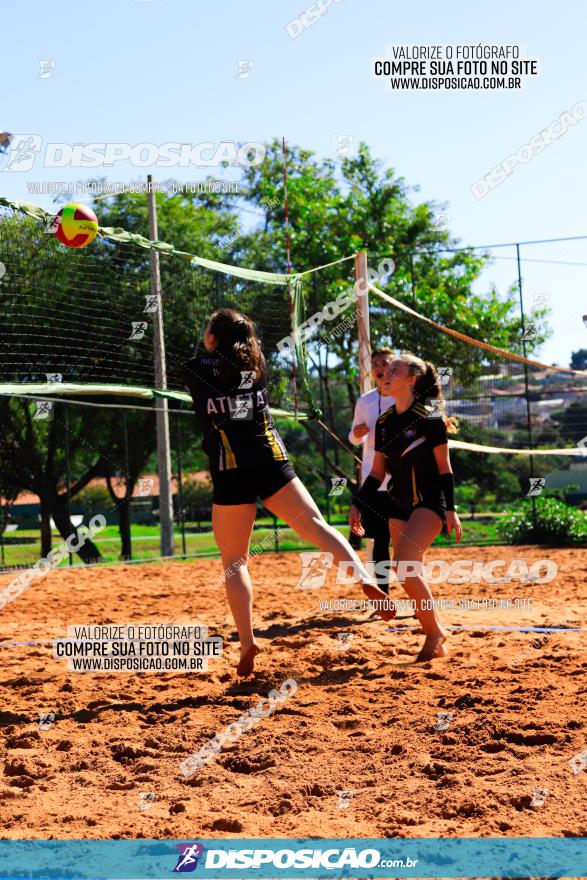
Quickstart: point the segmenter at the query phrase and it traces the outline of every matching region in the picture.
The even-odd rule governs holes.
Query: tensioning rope
[[[498,355],[504,358],[527,364],[536,368],[576,375],[587,379],[587,371],[579,371],[568,368],[545,364],[508,351],[477,340],[461,332],[445,326],[416,311],[388,294],[380,290],[371,283],[368,283],[368,288],[395,307],[429,324],[442,332],[469,344]]]

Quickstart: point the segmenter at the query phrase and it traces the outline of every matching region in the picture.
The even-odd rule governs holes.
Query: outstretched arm
[[[375,452],[373,465],[369,476],[367,477],[349,510],[349,524],[353,532],[361,537],[364,533],[364,529],[361,523],[360,514],[361,506],[368,505],[372,496],[379,488],[386,474],[385,461],[385,455],[381,452]]]

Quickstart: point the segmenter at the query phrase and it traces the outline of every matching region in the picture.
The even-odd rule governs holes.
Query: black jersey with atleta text
[[[405,505],[416,505],[425,498],[439,494],[441,490],[438,481],[439,473],[433,451],[435,447],[447,443],[447,430],[443,419],[438,410],[417,400],[405,411],[398,415],[395,404],[380,416],[376,424],[375,451],[384,453],[386,461],[386,469],[390,476],[388,492],[393,499]]]
[[[213,354],[193,358],[184,365],[184,380],[194,403],[194,408],[203,433],[202,447],[209,459],[211,473],[246,467],[260,466],[269,461],[288,461],[285,447],[274,425],[269,409],[265,372],[257,379],[253,373],[238,373],[234,382],[220,377],[219,358]]]

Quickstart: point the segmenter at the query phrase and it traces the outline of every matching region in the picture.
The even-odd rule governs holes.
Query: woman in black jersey
[[[389,606],[386,595],[375,585],[354,551],[338,531],[326,523],[312,498],[297,476],[289,461],[286,449],[274,425],[268,404],[265,361],[250,318],[237,311],[224,308],[213,313],[204,335],[204,346],[209,355],[190,359],[184,366],[184,378],[203,432],[203,449],[207,453],[213,485],[212,526],[223,562],[227,595],[240,640],[241,656],[237,671],[240,676],[253,672],[255,655],[261,650],[255,641],[252,626],[252,585],[247,566],[251,534],[255,518],[257,496],[262,499],[264,507],[283,520],[307,541],[332,554],[334,562],[353,561],[367,597],[376,603],[381,617],[389,621],[396,611],[385,611]]]
[[[387,472],[390,476],[388,487],[390,530],[398,576],[410,598],[415,601],[417,614],[426,638],[417,660],[422,662],[447,655],[445,643],[448,634],[442,627],[433,606],[432,595],[423,577],[423,556],[443,528],[450,535],[454,531],[458,543],[462,537],[462,528],[454,504],[454,479],[450,463],[447,433],[456,431],[453,422],[445,417],[438,375],[433,365],[411,354],[402,354],[394,359],[388,369],[389,392],[395,399],[395,404],[379,417],[376,425],[375,456],[373,467],[356,498],[349,515],[351,527],[356,534],[363,534],[359,509],[369,507],[369,496],[377,490]]]

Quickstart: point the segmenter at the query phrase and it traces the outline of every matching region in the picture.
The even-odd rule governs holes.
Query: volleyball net
[[[119,229],[103,229],[88,249],[73,249],[62,246],[50,231],[54,215],[33,204],[0,199],[0,256],[5,272],[0,282],[0,393],[4,395],[37,395],[47,391],[47,376],[51,376],[52,395],[103,395],[148,400],[157,395],[189,403],[182,377],[182,366],[201,346],[203,333],[212,311],[222,307],[234,307],[250,315],[256,322],[267,362],[270,405],[275,414],[303,417],[314,409],[308,391],[303,337],[293,332],[303,320],[302,276],[257,271],[209,260]],[[151,251],[159,253],[167,385],[156,388],[153,346],[153,316],[158,307],[151,289]],[[292,358],[282,358],[282,340],[293,340]]]
[[[337,489],[358,479],[360,447],[351,447],[347,438],[359,392],[359,378],[370,366],[369,350],[382,347],[415,353],[439,367],[447,412],[459,420],[459,432],[450,439],[457,482],[495,507],[521,496],[530,476],[552,477],[553,485],[572,486],[585,462],[587,376],[584,371],[542,363],[536,353],[544,333],[544,303],[538,302],[524,318],[513,313],[511,299],[519,293],[513,282],[505,299],[494,290],[471,294],[470,281],[454,254],[402,252],[369,256],[368,273],[360,278],[356,254],[345,256],[324,266],[289,275],[258,271],[207,259],[117,228],[103,228],[89,249],[67,249],[50,233],[54,215],[30,203],[0,199],[0,410],[4,430],[0,444],[0,521],[20,492],[36,493],[41,500],[41,519],[67,535],[77,502],[99,478],[107,481],[112,522],[129,515],[131,498],[136,521],[140,505],[145,523],[152,522],[153,508],[141,487],[146,481],[156,493],[155,400],[167,397],[170,412],[176,521],[182,524],[183,553],[186,549],[185,520],[207,519],[201,488],[193,476],[207,468],[194,418],[186,419],[191,401],[183,387],[182,364],[200,348],[209,315],[220,306],[240,309],[255,321],[267,360],[269,402],[297,471],[326,514],[345,515],[350,495]],[[166,381],[157,387],[154,355],[152,253],[159,253]]]
[[[440,374],[446,413],[458,420],[459,431],[449,438],[457,481],[468,484],[472,496],[479,493],[477,484],[484,484],[481,493],[498,505],[518,499],[528,493],[530,480],[535,476],[545,488],[563,490],[570,485],[578,501],[587,496],[587,371],[542,362],[538,353],[546,335],[549,294],[526,292],[527,308],[523,313],[519,308],[521,278],[516,259],[511,266],[505,296],[488,283],[482,293],[471,292],[469,279],[459,276],[460,267],[455,254],[399,252],[369,256],[368,297],[358,297],[357,307],[333,318],[325,303],[336,299],[338,290],[354,283],[353,275],[345,264],[315,274],[309,296],[314,297],[309,313],[322,310],[321,326],[307,344],[314,395],[323,411],[330,432],[323,452],[332,470],[353,479],[358,448],[349,449],[347,436],[358,394],[358,375],[361,365],[364,373],[370,369],[370,352],[383,347],[397,353],[407,351],[435,364]],[[367,347],[363,347],[363,365],[360,354],[361,309],[368,309]],[[572,259],[559,264],[581,267],[587,263]],[[522,259],[520,270],[529,270]],[[552,261],[558,271],[559,260]]]

